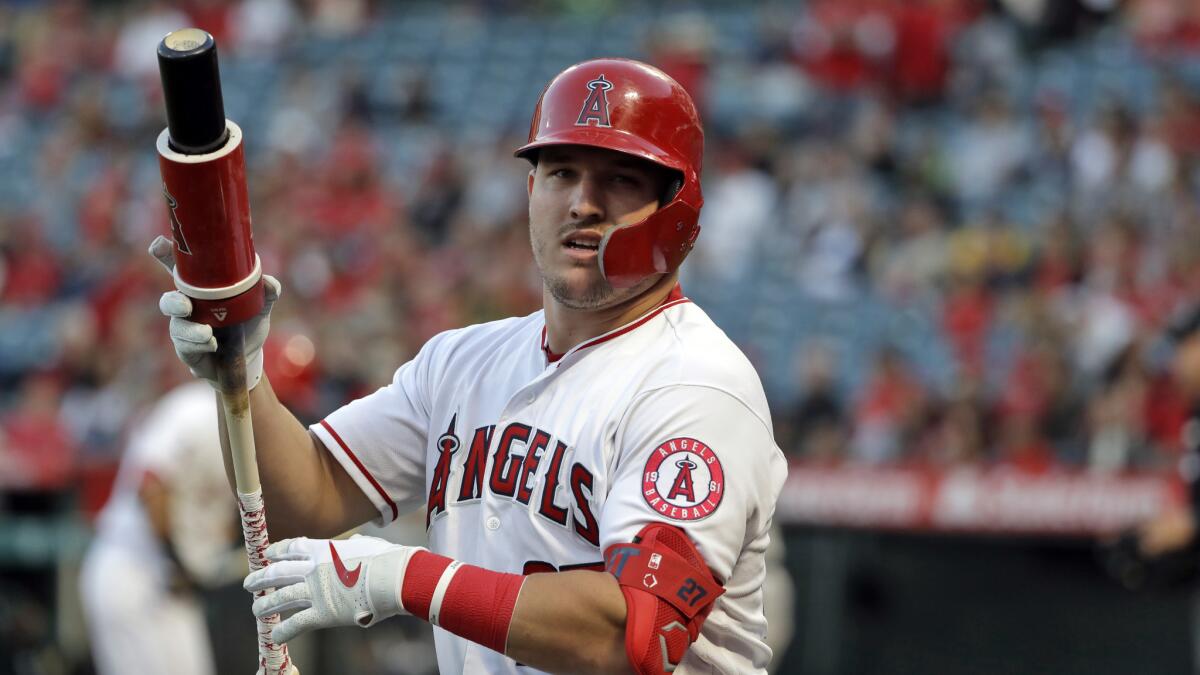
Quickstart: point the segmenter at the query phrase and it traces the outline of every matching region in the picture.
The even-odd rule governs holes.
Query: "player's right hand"
[[[252,611],[261,619],[274,614],[298,610],[272,628],[272,640],[278,644],[286,643],[299,634],[314,629],[341,626],[369,627],[388,617],[408,614],[401,601],[401,590],[409,560],[425,548],[399,545],[378,538],[356,535],[346,540],[309,539],[304,537],[284,540],[270,545],[264,553],[270,564],[248,575],[242,586],[252,593],[267,592],[253,602]]]
[[[217,343],[211,326],[188,320],[192,313],[192,303],[188,297],[179,291],[169,291],[162,295],[159,302],[159,310],[170,319],[169,333],[177,355],[195,376],[205,380],[215,389],[219,389],[215,361],[213,355],[217,348]],[[262,310],[245,324],[245,353],[247,388],[252,389],[261,379],[263,371],[263,354],[262,349],[269,331],[270,312],[281,291],[281,284],[275,277],[263,274],[264,304]],[[174,244],[171,239],[160,235],[150,245],[149,252],[169,273],[174,274]]]

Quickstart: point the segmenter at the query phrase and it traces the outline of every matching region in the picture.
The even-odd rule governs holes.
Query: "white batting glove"
[[[401,589],[407,565],[414,554],[424,548],[397,545],[378,538],[356,535],[346,540],[295,538],[274,543],[264,551],[270,565],[247,576],[243,585],[246,590],[255,592],[271,588],[275,590],[255,600],[252,609],[259,618],[299,609],[272,630],[272,640],[277,644],[283,644],[300,634],[314,629],[350,625],[369,627],[388,617],[407,613],[401,602]]]
[[[214,389],[218,389],[216,367],[213,355],[217,348],[217,343],[211,326],[188,320],[192,313],[192,303],[188,297],[179,291],[169,291],[162,295],[159,302],[160,312],[170,318],[169,332],[173,345],[178,356],[196,377],[206,380]],[[281,293],[281,284],[275,277],[263,274],[265,302],[262,311],[245,323],[245,358],[248,389],[252,389],[261,379],[263,371],[263,356],[262,347],[268,335],[271,309]],[[174,244],[171,239],[160,235],[150,245],[149,252],[170,273],[174,273]]]

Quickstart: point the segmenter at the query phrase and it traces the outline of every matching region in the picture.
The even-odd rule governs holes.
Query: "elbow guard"
[[[674,671],[689,647],[699,636],[701,628],[715,601],[725,591],[710,572],[698,550],[680,528],[660,523],[652,523],[641,530],[631,544],[614,544],[605,551],[606,570],[616,577],[626,601],[627,609],[625,647],[630,664],[639,675],[658,675]]]

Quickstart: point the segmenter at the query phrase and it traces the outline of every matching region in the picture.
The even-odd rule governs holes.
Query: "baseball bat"
[[[165,35],[157,50],[168,123],[156,142],[175,250],[174,285],[193,301],[192,320],[211,325],[218,343],[216,355],[219,393],[231,453],[243,533],[251,572],[267,565],[264,552],[269,542],[255,452],[244,355],[244,323],[258,314],[264,305],[261,264],[253,245],[241,128],[224,116],[215,39],[205,31],[189,27]],[[279,621],[278,614],[257,620],[259,675],[299,675],[284,645],[275,645],[270,631]]]

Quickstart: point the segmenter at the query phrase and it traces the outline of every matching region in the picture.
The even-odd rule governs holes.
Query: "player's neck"
[[[556,301],[548,292],[544,290],[544,300],[547,346],[552,353],[563,354],[581,343],[632,322],[662,304],[678,282],[678,274],[667,274],[645,291],[619,304],[601,309],[582,310],[566,307]]]

